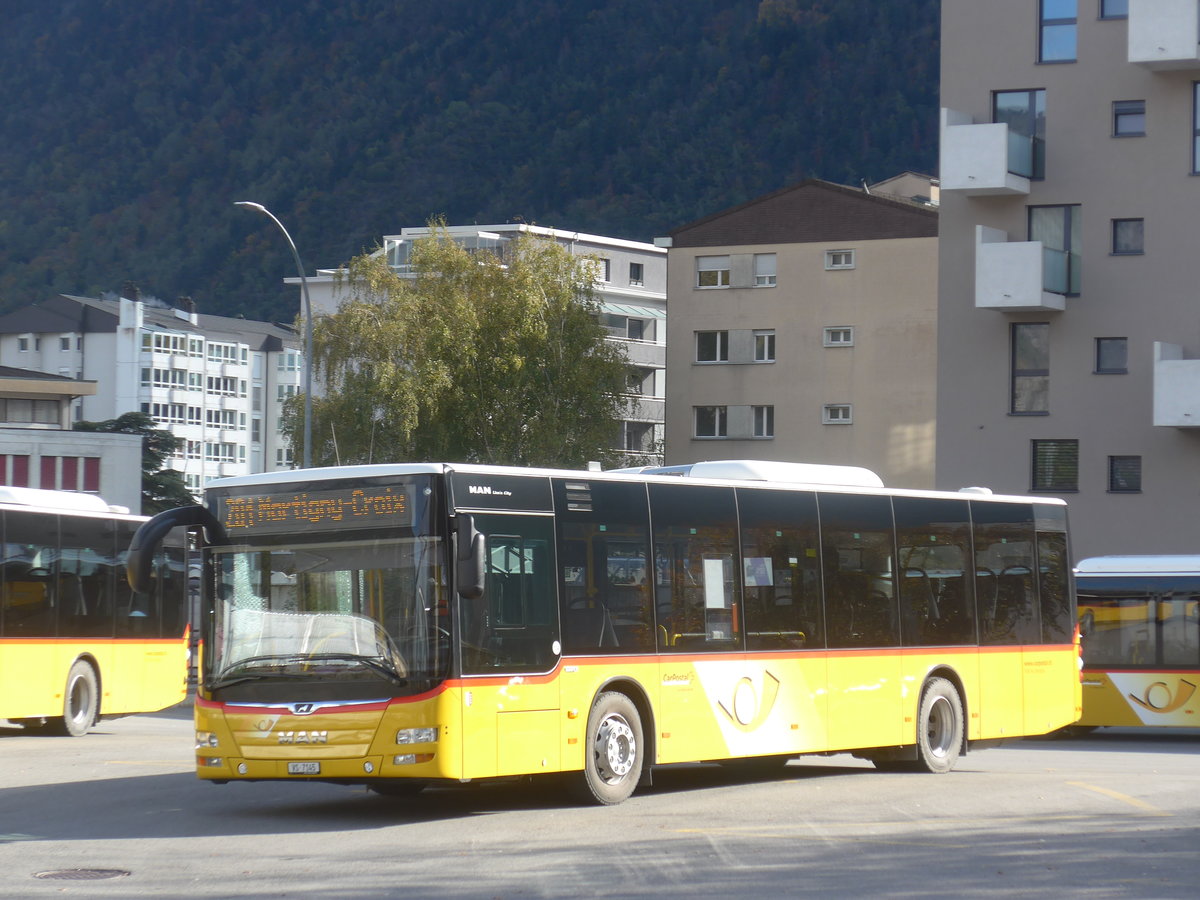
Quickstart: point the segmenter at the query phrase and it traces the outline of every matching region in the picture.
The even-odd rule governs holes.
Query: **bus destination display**
[[[339,530],[390,527],[411,527],[413,519],[409,485],[376,485],[364,488],[292,491],[284,493],[225,497],[220,500],[220,518],[227,532],[232,535],[249,531],[259,534],[285,533],[309,529],[314,526]]]

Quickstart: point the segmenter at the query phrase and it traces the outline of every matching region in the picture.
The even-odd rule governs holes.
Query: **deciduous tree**
[[[619,427],[620,397],[631,371],[621,349],[605,339],[594,291],[595,263],[542,236],[523,235],[505,246],[502,256],[489,251],[470,252],[454,240],[440,223],[434,223],[430,236],[418,241],[411,254],[412,277],[397,275],[379,253],[360,256],[349,264],[343,281],[346,297],[335,314],[314,322],[314,364],[324,394],[314,399],[314,461],[320,465],[411,460],[467,461],[499,464],[580,466],[591,460],[611,461]],[[294,398],[286,421],[295,448],[302,441],[301,398]]]

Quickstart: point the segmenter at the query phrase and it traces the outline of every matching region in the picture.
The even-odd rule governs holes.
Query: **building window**
[[[851,249],[844,249],[840,250],[830,250],[825,252],[825,270],[834,270],[851,269],[855,268],[855,251]]]
[[[1134,219],[1112,219],[1112,254],[1117,255],[1141,255],[1144,251],[1144,219],[1138,218]]]
[[[1039,62],[1074,62],[1076,58],[1077,30],[1077,0],[1040,0]]]
[[[1078,490],[1078,439],[1058,439],[1056,440],[1032,440],[1032,491],[1074,492]]]
[[[753,406],[753,434],[755,438],[765,439],[774,438],[774,406]]]
[[[852,405],[848,404],[826,404],[823,408],[823,424],[833,425],[852,424]]]
[[[728,287],[730,283],[730,260],[729,255],[723,256],[701,256],[696,258],[697,272],[697,287],[706,288]]]
[[[597,260],[598,266],[598,277],[600,281],[607,283],[611,281],[611,260],[607,258],[601,258]]]
[[[71,347],[71,342],[69,336],[60,336],[60,350],[65,352],[70,351]]]
[[[1015,323],[1011,328],[1010,413],[1021,415],[1040,415],[1049,413],[1049,323]]]
[[[1108,456],[1108,492],[1122,492],[1135,493],[1141,491],[1141,456]]]
[[[1125,19],[1128,15],[1128,0],[1100,0],[1100,19]]]
[[[1200,81],[1193,84],[1193,153],[1192,172],[1195,174],[1200,174]]]
[[[1008,170],[1014,174],[1033,179],[1045,178],[1045,89],[1028,90],[994,92],[993,97],[993,122],[1007,124],[1009,133],[1008,154]]]
[[[776,339],[774,330],[754,331],[754,362],[774,362],[776,358],[775,347]]]
[[[834,326],[824,328],[823,335],[823,346],[828,347],[846,347],[854,345],[854,330],[852,326]]]
[[[1073,205],[1029,207],[1029,240],[1042,242],[1043,248],[1043,278],[1044,288],[1047,292],[1075,296],[1079,294],[1081,283],[1081,206]]]
[[[768,254],[754,254],[754,283],[755,287],[776,286],[776,254],[770,253]]]
[[[1142,136],[1146,135],[1145,100],[1132,100],[1130,101],[1116,101],[1112,104],[1113,132],[1113,137],[1123,137]]]
[[[1127,338],[1121,337],[1096,338],[1095,373],[1100,374],[1127,374]]]
[[[696,362],[727,362],[729,358],[728,343],[728,331],[705,331],[696,333]]]
[[[18,352],[28,352],[29,348],[29,339],[26,337],[19,337],[17,342],[18,344]]]
[[[632,262],[629,265],[629,285],[640,286],[644,284],[644,263]]]
[[[722,438],[727,437],[727,406],[700,406],[694,408],[694,435],[698,438]]]

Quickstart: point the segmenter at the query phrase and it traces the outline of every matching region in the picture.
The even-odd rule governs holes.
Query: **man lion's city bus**
[[[1200,556],[1172,555],[1092,557],[1080,561],[1075,569],[1084,658],[1083,709],[1079,727],[1133,726],[1200,727],[1200,581]]]
[[[217,480],[206,489],[206,505],[164,512],[142,528],[130,550],[130,579],[139,586],[161,536],[176,526],[199,526],[204,544],[202,667],[195,711],[198,777],[218,782],[275,779],[364,784],[382,794],[411,793],[430,783],[560,773],[587,802],[619,803],[650,778],[650,766],[693,761],[733,761],[779,766],[795,755],[850,752],[884,769],[947,772],[969,747],[1057,730],[1079,717],[1080,686],[1065,506],[1060,500],[884,489],[877,476],[858,468],[734,461],[671,468],[670,474],[541,470],[445,464],[396,464],[270,473]]]
[[[76,736],[84,734],[101,717],[159,710],[185,700],[188,678],[188,624],[183,546],[174,542],[146,560],[145,592],[132,593],[125,576],[125,549],[145,517],[129,515],[123,508],[110,507],[96,495],[0,486],[0,719],[33,730]]]

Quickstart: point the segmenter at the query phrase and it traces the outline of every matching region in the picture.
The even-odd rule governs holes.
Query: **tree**
[[[142,463],[142,512],[147,515],[195,502],[179,471],[163,468],[167,458],[180,447],[182,440],[168,431],[155,428],[153,419],[149,415],[139,412],[128,412],[115,419],[96,422],[82,421],[75,424],[74,431],[133,434],[143,436]]]
[[[489,252],[470,253],[435,222],[428,237],[417,242],[411,257],[415,278],[399,277],[379,254],[352,259],[346,274],[347,297],[335,314],[314,322],[314,366],[326,392],[313,403],[314,462],[319,465],[408,460],[445,460],[517,465],[582,466],[590,460],[611,461],[618,428],[621,398],[631,370],[622,350],[606,340],[594,294],[595,261],[574,255],[552,240],[524,234],[506,247],[502,256]],[[285,422],[294,447],[301,447],[301,398],[293,398]]]

